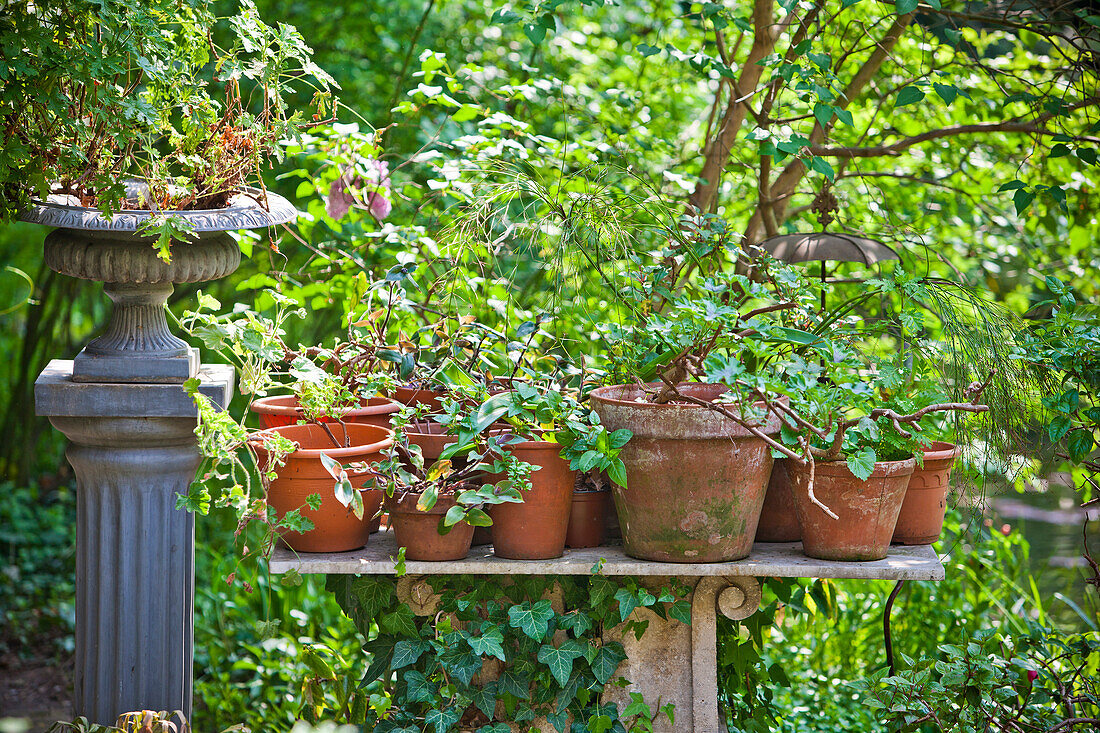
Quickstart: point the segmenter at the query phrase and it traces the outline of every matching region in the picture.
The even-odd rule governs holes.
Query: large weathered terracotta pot
[[[911,476],[893,536],[893,542],[910,545],[932,544],[938,540],[941,534],[945,515],[950,474],[961,451],[956,445],[945,442],[933,442],[923,454],[923,466],[917,466]]]
[[[381,506],[383,492],[373,489],[362,490],[364,513],[361,520],[335,498],[333,479],[320,460],[321,452],[344,465],[356,462],[376,462],[383,459],[382,451],[392,446],[393,436],[389,430],[371,425],[348,424],[343,427],[337,424],[330,428],[338,440],[343,441],[345,429],[352,447],[336,448],[324,430],[318,424],[275,426],[271,430],[297,443],[300,448],[287,456],[284,465],[276,468],[277,476],[268,487],[267,501],[280,518],[291,510],[300,509],[303,516],[313,522],[315,528],[303,533],[285,532],[280,537],[292,549],[302,552],[339,552],[357,549],[365,545],[369,537],[371,520]],[[304,505],[310,494],[320,494],[322,506],[316,511]],[[365,483],[368,473],[350,473],[352,485],[358,487]],[[256,447],[261,467],[266,465],[269,454],[261,447]]]
[[[909,481],[915,466],[915,458],[902,461],[877,462],[868,480],[860,480],[852,474],[845,461],[817,463],[814,468],[814,496],[838,516],[836,520],[809,499],[810,467],[791,461],[787,466],[802,535],[804,554],[818,559],[848,561],[869,561],[882,559],[886,556]]]
[[[556,443],[529,441],[510,445],[508,449],[519,459],[539,468],[530,474],[532,489],[522,492],[523,503],[508,503],[492,506],[489,512],[494,524],[490,527],[495,555],[509,559],[551,559],[563,555],[569,521],[575,475],[567,462],[558,455],[562,447]],[[503,476],[490,476],[486,480],[492,482],[500,480]]]
[[[591,404],[608,430],[629,429],[634,435],[620,454],[626,466],[628,487],[612,486],[626,553],[632,557],[667,562],[724,562],[746,557],[750,553],[774,460],[766,443],[716,411],[695,404],[656,404],[645,401],[646,395],[638,386],[623,385],[598,388],[591,393]],[[712,384],[682,384],[678,387],[683,394],[710,401],[729,390],[725,386]],[[779,419],[769,414],[762,428],[767,435],[779,432]]]
[[[779,458],[774,460],[772,471],[760,517],[755,538],[757,542],[796,542],[802,539],[793,497],[787,468],[788,458]]]
[[[404,428],[410,444],[420,446],[425,468],[430,467],[447,447],[458,440],[457,436],[447,434],[445,426],[428,420],[409,424]],[[464,465],[465,457],[457,456],[451,460],[457,465]]]
[[[257,414],[260,428],[265,429],[280,426],[294,425],[304,417],[296,396],[269,396],[254,401],[250,409]],[[401,405],[394,400],[378,395],[361,401],[360,406],[349,410],[340,418],[346,423],[374,425],[389,430],[391,415],[400,410]],[[327,417],[324,422],[336,422]]]
[[[410,493],[395,499],[387,500],[386,504],[397,545],[406,548],[405,556],[406,560],[427,561],[451,561],[465,558],[471,546],[474,527],[466,522],[459,522],[445,534],[439,534],[440,523],[447,511],[455,505],[454,496],[441,495],[432,509],[426,512],[418,510],[416,506],[421,494]]]

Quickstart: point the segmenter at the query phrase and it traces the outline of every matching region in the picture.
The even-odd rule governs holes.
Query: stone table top
[[[885,560],[865,562],[841,562],[812,559],[802,554],[802,543],[756,543],[747,559],[722,563],[668,563],[635,559],[627,556],[620,545],[608,545],[595,548],[567,549],[562,557],[548,560],[511,560],[494,557],[491,545],[475,546],[464,560],[443,562],[406,561],[405,572],[410,575],[590,575],[598,565],[602,575],[663,576],[731,576],[914,580],[937,581],[945,579],[945,570],[932,546],[892,546]],[[296,553],[284,547],[277,547],[270,561],[272,573],[284,573],[292,569],[305,573],[388,575],[395,574],[397,548],[392,532],[385,530],[373,535],[363,549],[340,553]]]

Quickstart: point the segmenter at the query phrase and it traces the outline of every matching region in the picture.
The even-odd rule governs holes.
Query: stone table
[[[757,578],[766,577],[939,581],[945,578],[944,566],[931,546],[892,547],[885,560],[855,563],[815,560],[802,554],[800,543],[757,543],[749,557],[735,562],[700,564],[661,563],[630,558],[616,545],[566,551],[562,558],[532,561],[510,560],[494,557],[490,546],[474,547],[465,560],[450,562],[407,562],[398,590],[407,598],[417,598],[412,610],[421,616],[435,612],[429,597],[433,594],[423,577],[429,575],[577,575],[636,576],[642,579],[676,578],[678,582],[691,588],[692,625],[664,619],[641,607],[632,612],[650,623],[642,640],[610,630],[604,636],[623,643],[628,656],[617,673],[632,683],[626,688],[607,686],[608,699],[618,703],[629,702],[629,692],[640,692],[647,701],[658,700],[676,705],[675,727],[662,716],[655,721],[655,731],[694,731],[712,733],[725,729],[719,718],[717,683],[717,612],[735,620],[745,619],[757,610],[762,595]],[[341,553],[297,554],[285,548],[277,548],[270,562],[271,572],[284,573],[293,569],[301,573],[394,575],[398,549],[390,530],[373,535],[365,549]]]

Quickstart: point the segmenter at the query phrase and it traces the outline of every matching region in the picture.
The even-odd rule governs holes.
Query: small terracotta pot
[[[444,426],[429,420],[409,424],[405,430],[409,443],[420,446],[426,469],[431,466],[440,456],[447,446],[457,442],[457,436],[447,434]]]
[[[718,412],[693,404],[657,404],[646,401],[647,394],[637,385],[602,387],[591,392],[591,404],[608,430],[629,429],[634,435],[620,453],[627,470],[628,487],[612,486],[626,554],[643,559],[670,562],[720,562],[741,559],[750,554],[773,461],[767,444]],[[684,394],[711,402],[729,389],[719,384],[682,383],[678,388]],[[779,433],[779,419],[768,413],[762,428],[768,434]]]
[[[917,466],[912,474],[893,536],[893,542],[908,545],[925,545],[935,543],[941,535],[945,515],[950,475],[956,461],[961,454],[961,449],[953,444],[945,442],[934,442],[924,451],[923,466]]]
[[[260,428],[267,429],[280,426],[294,425],[304,417],[296,396],[273,396],[259,399],[252,403],[251,410],[257,414]],[[345,424],[367,424],[389,429],[391,415],[399,410],[401,406],[398,402],[385,397],[375,396],[361,402],[361,406],[350,410],[341,417]],[[325,417],[324,422],[332,423],[337,421]]]
[[[605,490],[582,492],[574,490],[566,539],[566,545],[571,548],[599,547],[603,542],[608,502],[610,492]]]
[[[801,540],[801,534],[791,489],[787,468],[788,458],[774,459],[772,471],[760,516],[755,538],[756,542],[796,542]]]
[[[432,509],[426,512],[417,509],[416,504],[420,497],[420,493],[403,495],[400,500],[393,499],[386,502],[397,545],[406,548],[405,556],[406,560],[427,561],[451,561],[465,558],[471,546],[474,527],[466,522],[461,522],[453,526],[447,534],[439,534],[439,528],[444,515],[455,503],[453,495],[441,495]]]
[[[420,404],[427,405],[432,413],[442,412],[441,398],[446,394],[443,390],[425,389],[405,386],[396,388],[394,392],[394,399],[402,405],[413,406]]]
[[[804,554],[813,558],[844,561],[871,561],[885,558],[915,462],[912,458],[907,460],[875,463],[871,476],[865,481],[855,478],[844,461],[817,463],[814,468],[814,494],[818,500],[839,516],[834,520],[809,499],[810,468],[792,461],[787,466],[794,501],[801,529]]]
[[[314,529],[303,533],[285,532],[280,536],[288,546],[299,552],[339,552],[357,549],[365,545],[369,536],[372,519],[381,505],[382,492],[374,489],[362,490],[364,514],[361,520],[335,498],[334,481],[318,457],[323,453],[344,465],[354,462],[376,462],[383,459],[382,452],[392,445],[392,432],[378,426],[347,424],[346,430],[353,446],[345,448],[333,448],[331,440],[320,426],[308,424],[280,426],[269,429],[297,443],[300,448],[287,456],[283,465],[276,468],[277,478],[268,486],[267,501],[280,518],[289,511],[301,508],[301,514],[314,523]],[[315,511],[304,505],[310,494],[321,495],[321,508]],[[367,473],[351,473],[352,486],[363,486]],[[257,444],[259,463],[263,469],[268,461],[268,453]],[[338,440],[344,438],[345,427],[337,425],[330,428]]]
[[[529,441],[507,446],[518,459],[540,468],[531,472],[530,479],[533,488],[523,492],[523,504],[508,503],[492,506],[489,513],[493,521],[491,529],[494,554],[502,558],[527,560],[556,558],[563,554],[570,515],[575,475],[567,462],[558,455],[562,447],[556,443]],[[496,482],[505,477],[498,475],[486,477],[486,482]]]

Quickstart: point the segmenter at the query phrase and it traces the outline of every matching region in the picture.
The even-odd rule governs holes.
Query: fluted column
[[[66,452],[77,478],[75,713],[101,724],[112,724],[120,713],[141,709],[180,710],[190,717],[192,688],[194,577],[194,514],[175,508],[177,494],[186,494],[201,460],[194,434],[196,410],[181,385],[88,384],[72,381],[70,361],[53,361],[36,382],[36,407],[72,442]],[[227,403],[234,373],[230,367],[217,365],[201,368],[202,392],[222,406]]]

